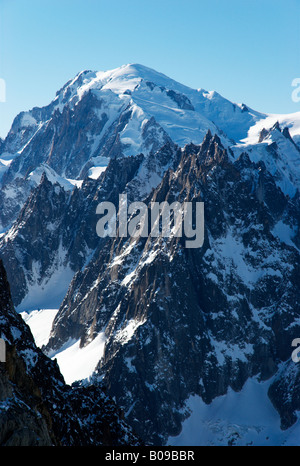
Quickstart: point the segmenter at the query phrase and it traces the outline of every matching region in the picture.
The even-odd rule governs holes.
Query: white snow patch
[[[264,128],[268,130],[272,128],[277,121],[281,127],[288,127],[291,136],[297,138],[300,134],[300,112],[290,114],[270,114],[263,118],[258,120],[254,125],[249,128],[248,134],[246,138],[242,140],[243,143],[252,145],[257,143],[259,138],[260,133]]]
[[[40,284],[39,282],[40,278],[39,265],[37,262],[36,267],[33,267],[33,275],[30,283],[28,283],[28,293],[20,304],[16,309],[19,313],[26,311],[26,312],[38,309],[50,308],[54,309],[59,308],[62,301],[74,276],[74,272],[69,267],[65,267],[62,265],[58,266],[55,271],[51,274],[49,278],[44,279]]]
[[[130,319],[125,327],[120,330],[116,332],[115,339],[120,341],[122,345],[128,342],[133,336],[137,328],[145,323],[145,320],[141,320],[139,321],[135,319]]]
[[[88,173],[88,177],[92,179],[98,179],[102,173],[106,170],[107,166],[101,166],[97,167],[92,167],[90,168]]]
[[[296,247],[294,243],[293,244],[293,239],[295,236],[297,232],[297,227],[292,228],[290,225],[284,223],[280,220],[274,227],[272,231],[272,234],[280,239],[280,241],[286,244],[291,246]]]
[[[136,243],[132,242],[127,246],[126,244],[126,246],[119,255],[115,256],[110,266],[110,268],[111,268],[117,265],[121,265],[126,256],[128,256],[134,248]]]
[[[136,269],[134,269],[134,270],[127,274],[121,282],[122,287],[123,286],[127,286],[135,277],[136,275]]]
[[[28,175],[27,179],[33,183],[33,184],[37,185],[40,183],[43,173],[45,173],[47,177],[48,180],[53,184],[57,183],[61,186],[66,190],[69,191],[73,189],[74,185],[71,181],[58,175],[55,171],[46,164],[42,164],[39,166],[33,171]]]
[[[242,348],[238,345],[229,343],[225,341],[217,341],[211,337],[211,344],[214,349],[213,353],[216,357],[220,366],[224,365],[226,361],[226,357],[230,357],[233,361],[240,360],[246,363],[248,360],[246,356],[253,354],[253,345],[245,342]]]
[[[11,163],[13,160],[14,159],[8,159],[8,160],[1,158],[0,159],[1,164],[2,164],[6,167],[8,167]]]
[[[80,189],[82,185],[83,181],[84,180],[68,179],[67,180],[68,182]]]
[[[36,344],[39,348],[48,343],[48,342],[52,326],[54,319],[59,309],[41,309],[28,312],[21,312],[22,317],[26,323],[30,328]]]
[[[36,119],[28,112],[27,112],[23,114],[21,122],[21,126],[26,127],[31,126],[35,126],[37,123]]]
[[[98,363],[103,356],[106,338],[104,332],[100,332],[96,338],[90,343],[80,349],[80,339],[76,341],[74,339],[69,341],[59,352],[51,355],[52,359],[56,359],[60,368],[61,373],[62,373],[67,384],[71,384],[76,381],[89,378],[93,373]]]
[[[263,274],[261,270],[250,266],[246,261],[244,256],[245,252],[245,249],[241,239],[236,237],[231,229],[228,229],[227,235],[217,240],[213,244],[213,248],[215,252],[215,257],[219,259],[219,264],[223,265],[225,274],[230,274],[232,267],[234,267],[238,276],[246,283],[249,285],[255,283]]]
[[[247,381],[240,392],[235,392],[230,388],[226,394],[215,399],[209,405],[205,404],[199,396],[191,396],[187,401],[186,405],[191,414],[183,423],[181,432],[178,436],[169,438],[167,444],[173,446],[194,446],[227,445],[233,438],[236,445],[274,446],[285,445],[300,445],[300,420],[289,429],[284,431],[280,429],[280,417],[268,397],[267,392],[272,380],[260,383],[255,377]]]

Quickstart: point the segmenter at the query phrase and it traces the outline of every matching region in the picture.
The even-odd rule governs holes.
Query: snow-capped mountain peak
[[[174,80],[161,73],[140,64],[127,64],[115,69],[103,72],[82,71],[72,80],[60,90],[54,101],[57,107],[61,110],[66,103],[73,105],[77,104],[87,92],[92,91],[101,98],[105,91],[110,91],[126,102],[132,101],[147,114],[154,116],[176,143],[181,144],[188,143],[190,137],[195,144],[202,142],[195,132],[198,131],[203,139],[203,130],[211,129],[218,132],[220,130],[231,139],[238,140],[246,136],[249,127],[259,119],[267,116],[248,108],[243,104],[234,104],[223,97],[217,91],[208,91],[204,89],[193,89]],[[182,136],[186,129],[192,127],[194,131]],[[189,111],[194,111],[193,117],[185,113]],[[183,124],[178,122],[177,115],[183,120]],[[172,131],[172,120],[177,132]],[[170,120],[167,124],[163,116],[165,116]],[[212,121],[217,126],[213,128]],[[161,112],[167,115],[160,116]]]
[[[300,115],[269,115],[257,112],[245,104],[232,103],[217,92],[191,88],[142,65],[130,64],[108,71],[82,71],[62,87],[48,106],[21,113],[17,116],[7,137],[0,145],[1,184],[0,189],[1,256],[6,266],[14,302],[19,311],[56,308],[51,334],[47,336],[47,351],[56,357],[62,368],[73,366],[66,374],[69,383],[86,377],[85,384],[104,382],[144,440],[162,442],[179,434],[181,424],[187,416],[188,401],[195,394],[206,403],[225,395],[228,388],[239,391],[250,377],[271,378],[290,355],[289,346],[293,337],[297,337],[299,317],[299,221],[300,155],[297,138],[300,134]],[[205,202],[205,234],[203,247],[187,252],[181,238],[99,238],[96,233],[97,205],[104,200],[118,205],[120,193],[126,193],[130,202],[195,201]],[[288,397],[283,371],[270,386],[272,402],[281,408],[281,400]],[[284,425],[290,426],[300,405],[296,399],[280,415]]]

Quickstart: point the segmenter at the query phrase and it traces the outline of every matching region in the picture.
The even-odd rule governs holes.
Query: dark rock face
[[[167,89],[163,86],[158,86],[152,82],[148,81],[147,80],[146,85],[153,91],[156,87],[156,89],[159,88],[162,93],[164,93],[174,101],[180,109],[190,110],[194,111],[195,109],[188,97],[185,95],[170,89]]]
[[[9,228],[16,219],[35,184],[29,181],[30,174],[45,164],[59,176],[69,179],[84,179],[95,162],[101,158],[107,162],[112,158],[122,157],[124,151],[131,148],[132,142],[121,142],[120,135],[128,123],[134,118],[134,107],[130,99],[124,103],[122,99],[111,91],[102,91],[99,82],[97,90],[91,89],[80,98],[73,91],[83,85],[84,78],[94,73],[87,71],[77,76],[73,84],[69,81],[58,93],[56,98],[46,107],[33,109],[29,112],[22,112],[15,119],[11,129],[5,140],[1,144],[0,156],[10,157],[12,160],[0,181],[0,200],[2,208],[0,212],[0,231]],[[171,140],[165,130],[156,122],[155,118],[150,116],[146,123],[140,130],[140,148],[145,153],[155,152]],[[173,92],[170,98],[179,100],[177,93]],[[189,105],[185,103],[185,98],[182,109]]]
[[[51,182],[44,173],[39,184],[30,195],[8,235],[0,239],[1,256],[7,270],[9,280],[11,284],[11,290],[15,306],[19,306],[31,289],[33,296],[36,289],[48,291],[52,279],[59,272],[61,276],[60,282],[64,283],[64,276],[70,277],[64,288],[52,292],[58,292],[57,301],[59,306],[75,273],[79,273],[97,249],[101,247],[96,231],[97,218],[96,213],[96,206],[103,201],[109,201],[117,205],[120,193],[127,191],[129,196],[133,197],[138,192],[141,196],[148,195],[161,179],[167,167],[176,163],[177,148],[173,144],[167,143],[162,149],[146,158],[141,154],[135,157],[117,158],[111,159],[108,167],[98,180],[86,179],[83,183],[81,189],[74,188],[71,192],[64,189],[60,184]],[[152,126],[145,125],[145,132]]]
[[[0,334],[7,342],[8,364],[0,366],[0,441],[4,444],[49,445],[134,444],[138,441],[122,418],[130,423],[147,444],[164,444],[169,436],[178,434],[183,421],[188,415],[185,403],[190,395],[197,394],[207,403],[231,389],[240,390],[249,377],[257,375],[262,381],[274,376],[268,395],[280,414],[283,429],[293,424],[299,409],[299,368],[290,360],[291,341],[299,336],[300,238],[299,149],[287,128],[281,129],[279,123],[260,132],[257,143],[245,147],[237,143],[262,116],[247,107],[233,104],[216,93],[196,92],[149,72],[136,65],[127,71],[131,89],[122,86],[115,93],[99,84],[85,93],[80,86],[97,78],[91,71],[81,73],[62,88],[49,106],[19,114],[6,139],[0,142],[1,156],[14,158],[7,171],[1,165],[0,210],[0,232],[12,226],[0,239],[1,257],[7,270],[14,305],[26,305],[35,294],[43,293],[61,303],[45,353],[58,350],[72,337],[84,347],[103,331],[106,339],[105,350],[90,382],[82,381],[70,387],[65,384],[56,362],[49,359],[35,345],[29,329],[14,311],[4,268],[0,265]],[[186,238],[98,238],[96,231],[96,206],[103,201],[111,201],[117,207],[121,193],[127,194],[129,202],[205,202],[205,239],[201,249],[187,249]],[[96,166],[100,158],[109,166],[96,181],[88,177],[90,168]],[[209,127],[218,137],[208,132],[201,145],[189,144],[182,149],[173,143],[169,134],[181,145],[187,139],[200,141]],[[66,178],[83,180],[81,188],[69,189]],[[136,75],[139,67],[144,77]],[[118,410],[110,397],[117,401]]]
[[[15,347],[6,346],[6,363],[0,363],[0,398],[1,402],[0,415],[0,446],[49,446],[57,444],[57,440],[53,434],[50,415],[43,402],[40,391],[32,379],[28,374],[23,360],[17,356]]]
[[[297,412],[300,408],[300,397],[299,395],[300,379],[299,363],[296,363],[288,359],[282,366],[276,375],[274,380],[270,386],[268,394],[274,406],[280,414],[281,420],[281,425],[282,429],[286,429],[292,426],[297,420]]]
[[[39,186],[33,192],[26,202],[13,228],[12,234],[7,238],[3,239],[1,247],[1,256],[8,270],[14,304],[19,305],[31,286],[47,286],[47,281],[57,269],[68,270],[69,275],[73,274],[84,265],[87,255],[96,247],[97,241],[95,212],[99,197],[98,193],[99,187],[97,182],[93,180],[87,180],[86,184],[79,190],[75,188],[71,194],[63,189],[58,183],[52,184],[44,173]],[[126,176],[131,177],[135,174],[142,158],[137,157],[133,160],[130,158],[111,162],[111,169],[104,177],[104,184],[111,173],[123,173],[123,178],[118,176],[117,185],[119,190],[128,180]],[[110,179],[108,184],[115,183],[115,179]],[[103,194],[108,194],[104,187]],[[128,170],[123,169],[127,163]]]
[[[3,266],[0,261],[0,336],[6,341],[6,362],[0,362],[0,444],[12,446],[83,445],[111,445],[138,444],[139,442],[130,429],[123,420],[123,414],[98,386],[96,391],[92,386],[88,387],[71,387],[66,385],[55,361],[50,360],[36,347],[29,329],[21,317],[14,311],[10,294],[9,286]]]
[[[236,161],[231,160],[218,138],[208,134],[201,146],[189,145],[182,152],[177,167],[168,170],[159,185],[146,200],[151,201],[202,201],[205,205],[205,239],[202,249],[189,249],[185,247],[185,238],[106,239],[97,250],[87,268],[75,276],[55,321],[47,350],[60,347],[69,337],[80,338],[82,347],[104,330],[106,338],[105,350],[94,377],[94,383],[101,379],[109,394],[115,398],[126,414],[126,418],[147,443],[163,444],[169,436],[179,434],[182,420],[186,417],[184,402],[192,394],[199,394],[207,404],[214,398],[225,393],[229,387],[239,391],[250,376],[258,375],[263,381],[275,374],[279,363],[290,358],[290,343],[297,335],[298,327],[292,325],[299,316],[300,276],[299,270],[300,261],[298,249],[283,242],[272,232],[277,223],[283,219],[299,226],[299,200],[297,196],[292,199],[282,193],[263,163],[253,163],[245,153]]]
[[[62,113],[57,109],[54,109],[48,124],[44,124],[32,140],[30,144],[23,149],[22,155],[14,159],[3,179],[3,184],[5,184],[13,179],[17,173],[20,176],[25,176],[37,167],[42,163],[46,163],[60,175],[64,175],[69,178],[77,178],[83,166],[91,156],[91,144],[88,139],[88,134],[93,135],[101,133],[108,118],[104,110],[101,114],[102,101],[97,99],[90,91],[78,104],[75,110],[68,105],[63,108]],[[100,112],[100,117],[95,116]],[[70,147],[74,148],[70,151]]]
[[[14,336],[18,334],[19,338],[18,344],[20,352],[30,351],[34,347],[30,331],[24,324],[21,317],[14,312],[10,294],[9,286],[2,263],[0,262],[0,335],[6,342],[6,362],[0,362],[0,445],[15,446],[35,446],[39,445],[43,446],[56,444],[57,441],[51,428],[51,420],[48,412],[43,402],[40,391],[32,378],[27,371],[26,366],[22,358],[17,353],[16,346],[8,342],[14,342]],[[29,341],[29,347],[25,347]]]
[[[0,183],[0,231],[9,228],[16,219],[29,194],[28,177],[45,163],[60,176],[70,179],[84,179],[88,174],[91,167],[98,166],[99,160],[106,164],[110,158],[132,155],[154,153],[172,139],[175,143],[183,145],[191,140],[200,143],[208,129],[220,135],[230,144],[246,136],[248,129],[262,114],[247,112],[215,93],[211,95],[204,90],[200,92],[188,88],[154,71],[140,65],[129,65],[112,71],[107,75],[87,70],[80,73],[61,88],[51,103],[43,108],[36,107],[27,112],[22,112],[16,117],[6,138],[0,141],[0,159],[4,158],[5,164],[0,163],[1,178]],[[126,80],[129,88],[123,87]]]

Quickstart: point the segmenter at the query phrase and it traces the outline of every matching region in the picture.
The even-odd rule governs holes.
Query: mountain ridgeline
[[[0,261],[0,306],[1,311],[0,336],[5,342],[5,362],[0,362],[0,446],[43,446],[138,445],[142,443],[124,421],[122,412],[99,386],[79,387],[71,387],[65,384],[56,362],[46,357],[36,345],[30,330],[21,317],[14,309],[10,293],[10,289],[5,270]]]
[[[240,393],[248,380],[269,381],[268,396],[280,419],[282,430],[295,425],[300,407],[298,365],[291,360],[291,342],[299,337],[300,293],[300,154],[297,115],[271,117],[253,110],[243,104],[233,104],[215,92],[190,89],[161,74],[140,65],[128,65],[109,72],[83,71],[61,89],[49,106],[19,114],[1,147],[0,164],[1,185],[0,190],[2,232],[0,239],[0,254],[6,269],[12,295],[9,316],[27,337],[17,339],[0,323],[0,330],[13,349],[9,351],[24,363],[24,376],[39,394],[33,399],[29,387],[23,394],[10,374],[1,374],[17,396],[30,397],[30,413],[33,432],[42,431],[41,442],[67,444],[138,443],[136,435],[146,444],[163,445],[180,434],[183,424],[189,417],[188,400],[195,395],[208,404],[232,390]],[[185,237],[99,237],[96,231],[98,203],[111,201],[118,211],[120,194],[126,194],[129,202],[142,202],[148,206],[155,202],[204,202],[204,242],[200,248],[186,248]],[[42,348],[37,348],[22,318],[13,311],[13,302],[19,312],[47,308],[57,308],[49,338]],[[89,351],[100,339],[97,356],[88,376],[83,377],[74,370],[73,385],[66,385],[56,362],[75,343],[89,365]],[[59,412],[66,413],[66,420],[60,425]],[[114,426],[109,431],[104,425],[107,413],[109,425]]]

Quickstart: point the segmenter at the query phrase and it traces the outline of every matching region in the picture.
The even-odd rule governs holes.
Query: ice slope
[[[92,91],[101,98],[105,91],[109,97],[110,92],[116,95],[124,102],[131,105],[135,113],[136,120],[140,120],[140,124],[152,115],[156,120],[176,143],[182,146],[191,141],[195,143],[201,143],[204,135],[208,129],[215,131],[217,127],[228,135],[230,139],[238,140],[246,136],[250,126],[265,115],[247,108],[244,104],[238,105],[229,101],[216,92],[202,89],[197,90],[181,84],[161,73],[139,64],[128,64],[109,71],[90,72],[84,71],[80,73],[58,93],[53,103],[55,107],[61,110],[67,101],[73,106],[77,104],[87,92]],[[122,136],[124,140],[136,141],[132,136],[135,132],[134,125],[129,124]]]
[[[17,313],[25,312],[34,310],[38,308],[58,308],[60,305],[65,295],[71,281],[74,275],[74,273],[69,266],[65,266],[61,262],[53,264],[53,273],[48,277],[44,277],[41,281],[40,274],[40,263],[35,263],[33,266],[33,271],[30,282],[28,279],[28,293],[20,305],[16,307]]]
[[[229,138],[236,140],[246,137],[249,127],[264,116],[241,105],[234,104],[224,98],[216,92],[209,92],[202,89],[196,90],[181,84],[162,74],[144,66],[136,64],[129,64],[109,71],[82,71],[72,80],[67,83],[57,94],[54,100],[44,109],[36,109],[20,114],[14,123],[14,135],[18,131],[18,136],[10,137],[5,146],[7,150],[6,156],[11,158],[17,154],[21,154],[39,132],[46,126],[57,111],[62,112],[67,104],[72,110],[90,91],[100,100],[109,115],[103,133],[107,130],[125,109],[132,110],[132,117],[122,132],[122,141],[132,144],[131,154],[137,144],[144,124],[152,117],[157,121],[175,142],[181,146],[189,142],[200,143],[208,130],[225,132]]]
[[[154,140],[156,145],[155,150],[165,143],[165,136],[162,130],[177,144],[181,147],[191,142],[200,144],[208,130],[219,135],[225,148],[239,146],[241,150],[253,150],[255,146],[256,158],[264,157],[263,148],[258,141],[262,129],[270,130],[277,120],[282,128],[287,127],[295,141],[300,141],[300,112],[287,115],[260,113],[244,105],[231,102],[216,92],[190,88],[148,67],[138,64],[128,64],[109,71],[82,71],[59,90],[55,98],[48,106],[41,109],[35,108],[16,117],[11,130],[3,144],[4,153],[0,155],[0,176],[2,177],[15,159],[30,156],[31,147],[35,146],[54,120],[59,122],[58,114],[62,115],[66,108],[73,111],[90,95],[94,113],[95,125],[99,128],[96,132],[90,130],[89,126],[84,127],[86,141],[83,147],[88,151],[90,163],[88,175],[95,179],[108,163],[106,143],[118,132],[121,146],[117,148],[125,155],[135,155],[142,152],[146,155],[152,150]],[[61,176],[80,179],[80,173],[84,168],[86,162],[74,161],[73,165],[76,169],[72,176],[65,176],[62,169]],[[288,179],[299,161],[293,155],[289,155]],[[69,156],[73,159],[80,150],[78,146],[73,155],[71,146]],[[153,120],[159,126],[148,129],[147,125]],[[44,150],[52,154],[51,145]],[[295,175],[297,183],[300,175]],[[103,155],[107,160],[103,164]],[[286,186],[286,193],[291,189]],[[282,152],[286,154],[284,146]]]
[[[215,91],[208,91],[201,88],[196,90],[182,84],[148,67],[138,64],[127,64],[113,70],[107,71],[92,72],[82,71],[68,84],[59,92],[53,102],[57,108],[62,109],[67,97],[74,106],[88,91],[93,90],[100,96],[102,91],[110,91],[126,102],[130,100],[146,114],[153,115],[168,133],[176,144],[183,145],[191,140],[195,143],[202,141],[197,134],[198,130],[202,130],[202,125],[208,129],[212,122],[232,139],[236,141],[243,140],[245,144],[252,144],[258,141],[258,135],[262,128],[270,128],[278,121],[281,126],[287,126],[290,130],[290,135],[300,141],[300,112],[289,114],[270,114],[258,112],[243,104],[238,104],[231,102]],[[188,141],[188,133],[191,137]]]
[[[105,335],[102,331],[90,344],[82,348],[80,346],[80,340],[76,341],[71,339],[60,351],[50,354],[52,359],[56,359],[62,373],[67,384],[71,384],[78,380],[89,378],[93,373],[97,364],[103,355],[105,342]],[[34,338],[36,345],[40,348],[47,344],[49,339],[53,321],[59,309],[38,309],[27,312],[25,311],[20,313],[24,320],[29,326]]]
[[[292,197],[300,187],[300,148],[295,142],[296,138],[295,133],[300,130],[300,113],[295,115],[294,126],[292,126],[292,120],[283,118],[268,117],[250,128],[248,135],[244,140],[232,147],[233,152],[237,158],[243,152],[247,152],[251,160],[256,163],[260,161],[263,161],[268,171],[274,176],[276,183],[284,193]],[[285,132],[287,127],[289,129],[288,133]],[[296,118],[299,117],[299,122]],[[274,124],[270,127],[273,122]]]
[[[284,431],[280,429],[280,417],[266,394],[273,379],[260,383],[255,377],[247,380],[242,390],[238,392],[229,389],[226,395],[220,396],[207,405],[197,396],[191,396],[186,403],[186,408],[190,415],[183,423],[182,430],[178,436],[169,438],[167,444],[171,446],[207,446],[211,445],[220,446],[234,445],[241,446],[251,445],[256,446],[273,446],[288,445],[292,446],[299,445],[300,425],[299,419],[291,428]]]
[[[35,342],[38,347],[42,347],[42,346],[47,344],[49,338],[52,325],[54,319],[59,309],[39,309],[37,310],[33,310],[30,312],[25,311],[20,313],[20,314],[24,320],[29,326],[34,337]]]
[[[106,341],[104,332],[100,332],[96,338],[87,345],[81,348],[80,343],[80,339],[76,341],[70,340],[62,349],[62,350],[49,355],[52,359],[56,359],[62,373],[67,384],[71,384],[77,381],[88,379],[91,377],[96,367],[104,352],[105,342]]]
[[[300,112],[297,112],[289,114],[267,114],[264,118],[258,119],[254,125],[250,127],[246,138],[241,141],[246,145],[256,144],[258,141],[260,132],[264,129],[270,129],[278,122],[280,126],[289,128],[290,134],[297,143],[300,142]]]
[[[110,72],[102,73],[82,73],[59,93],[54,102],[60,112],[66,102],[75,106],[90,91],[100,98],[106,99],[105,108],[109,108],[109,102],[115,102],[113,112],[109,117],[108,124],[112,124],[119,111],[130,109],[131,117],[121,132],[121,140],[127,147],[125,155],[138,152],[143,146],[142,132],[151,115],[172,138],[180,146],[190,141],[201,142],[205,131],[209,129],[213,132],[218,127],[233,139],[232,150],[237,156],[246,151],[253,162],[264,161],[267,168],[274,177],[284,193],[293,196],[300,185],[299,152],[294,143],[282,133],[283,128],[288,126],[291,134],[295,139],[300,133],[300,114],[285,116],[259,114],[242,105],[232,104],[215,92],[197,91],[185,87],[156,72],[130,65]],[[247,406],[253,405],[255,399],[265,400],[267,386],[250,381],[239,394],[229,392],[225,402],[221,405],[212,403],[209,409],[199,400],[193,398],[189,400],[190,408],[193,413],[183,430],[179,445],[189,440],[194,412],[197,420],[203,419],[199,436],[192,438],[196,445],[205,438],[205,444],[224,442],[266,444],[289,442],[291,437],[295,439],[296,425],[289,439],[279,429],[279,421],[272,410],[269,402],[250,412],[240,410],[237,416],[233,415],[232,407],[241,403]],[[80,349],[80,340],[70,340],[67,346],[55,355],[69,383],[79,378],[89,377],[102,353],[104,344],[103,336],[100,332],[98,337],[91,343]],[[248,284],[256,279],[255,273],[245,267],[242,257],[241,245],[229,236],[224,243],[215,242],[214,247],[223,259],[228,257],[228,264],[232,257],[240,278]],[[291,226],[284,230],[283,223],[278,222],[273,232],[284,240],[292,241],[293,230]],[[89,171],[90,178],[97,178],[106,167],[98,161]],[[124,277],[122,284],[126,285],[132,281],[133,270]],[[268,132],[261,140],[261,133],[264,128]],[[228,146],[228,138],[222,136],[222,141]],[[144,182],[145,176],[140,171],[139,175]],[[274,126],[278,120],[281,130]],[[98,140],[94,140],[94,149]],[[216,127],[212,121],[218,122]]]
[[[144,124],[152,115],[175,142],[181,146],[190,142],[201,143],[204,135],[209,128],[214,132],[218,129],[236,142],[243,140],[245,144],[252,144],[258,140],[257,136],[262,128],[271,128],[277,120],[283,126],[289,126],[292,137],[300,139],[300,112],[287,115],[259,113],[243,104],[232,103],[215,91],[207,91],[203,89],[194,89],[179,83],[163,74],[140,64],[127,64],[115,69],[107,71],[82,71],[60,89],[52,102],[37,116],[37,109],[22,113],[17,119],[18,127],[22,136],[7,146],[11,149],[5,156],[11,156],[18,149],[19,155],[43,126],[47,125],[49,121],[57,111],[62,112],[66,105],[73,109],[80,102],[87,93],[91,92],[104,103],[104,108],[109,109],[109,117],[105,127],[105,131],[126,108],[130,109],[133,113],[131,119],[122,132],[122,140],[133,145],[133,149],[137,143]]]

